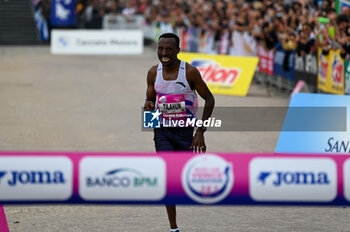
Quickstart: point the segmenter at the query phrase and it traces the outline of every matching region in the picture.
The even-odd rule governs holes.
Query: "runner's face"
[[[177,54],[178,54],[180,49],[176,46],[176,42],[174,38],[161,38],[158,42],[158,49],[157,51],[159,60],[160,60],[163,66],[171,66],[177,59]]]

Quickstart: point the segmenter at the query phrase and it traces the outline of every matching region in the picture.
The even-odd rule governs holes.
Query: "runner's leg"
[[[170,225],[171,230],[172,229],[175,229],[179,227],[177,227],[176,218],[176,206],[166,206],[167,213]]]

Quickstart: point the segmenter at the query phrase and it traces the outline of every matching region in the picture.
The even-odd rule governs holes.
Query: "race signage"
[[[332,201],[336,198],[337,190],[337,172],[336,164],[333,160],[326,158],[311,159],[303,158],[283,158],[274,157],[270,158],[255,158],[250,164],[250,194],[252,198],[258,201],[293,201],[328,202]],[[258,176],[258,182],[256,179]]]
[[[51,0],[51,25],[54,26],[68,27],[69,26],[75,26],[76,20],[75,22],[75,17],[76,1],[74,0]]]
[[[344,79],[345,83],[345,93],[346,95],[350,95],[350,62],[346,60],[344,63],[345,73],[345,77],[344,75],[345,81]]]
[[[52,200],[59,201],[65,201],[72,197],[73,190],[72,186],[73,182],[73,162],[67,157],[60,157],[52,156],[48,157],[34,156],[0,156],[0,201],[48,201]]]
[[[265,49],[263,46],[259,45],[257,47],[257,52],[259,57],[258,70],[260,72],[268,74],[273,75],[274,71],[274,52],[272,49],[270,50]]]
[[[295,54],[295,52],[286,52],[284,49],[280,48],[278,49],[277,49],[274,55],[274,66],[273,71],[274,69],[274,75],[280,76],[289,80],[292,81],[294,80]]]
[[[330,50],[328,54],[323,54],[321,49],[319,49],[318,54],[318,61],[319,59],[318,68],[319,72],[318,73],[318,81],[317,85],[318,89],[328,93],[339,94],[341,95],[344,94],[345,84],[344,86],[345,81],[344,80],[345,72],[344,61],[340,55],[340,50]]]
[[[85,157],[80,163],[79,190],[81,197],[86,200],[142,200],[160,200],[164,198],[166,193],[166,176],[165,171],[166,165],[162,158],[154,157],[102,157]]]
[[[350,154],[350,96],[344,95],[315,94],[300,93],[293,95],[289,106],[275,151],[277,153],[321,153],[344,154]]]
[[[141,30],[111,30],[107,31],[95,30],[53,30],[51,36],[51,54],[74,55],[123,55],[125,54],[138,55],[143,53],[143,35]]]
[[[251,83],[258,61],[258,57],[238,57],[223,55],[212,55],[192,53],[180,53],[178,57],[183,60],[191,64],[197,68],[200,72],[204,81],[206,82],[210,90],[215,94],[232,95],[245,96],[247,93]]]
[[[319,155],[307,154],[287,154],[283,155],[269,154],[230,154],[208,153],[199,155],[183,152],[153,153],[40,153],[5,152],[0,154],[0,204],[101,204],[162,204],[251,205],[350,205],[350,159],[348,155],[323,154]]]
[[[295,82],[297,82],[300,80],[304,81],[307,85],[315,87],[317,86],[317,53],[311,53],[304,56],[295,56],[295,72],[294,70],[295,76]]]

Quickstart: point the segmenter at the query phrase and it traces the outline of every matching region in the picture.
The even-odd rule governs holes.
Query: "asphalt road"
[[[47,46],[36,47],[0,47],[0,151],[77,151],[154,152],[152,133],[141,131],[140,115],[145,96],[146,82],[146,75],[149,68],[158,62],[153,48],[146,48],[143,56],[51,56]],[[295,207],[189,206],[178,206],[178,223],[182,232],[274,231],[350,231],[349,209],[340,207]],[[114,206],[42,205],[40,206],[5,206],[8,223],[11,231],[110,231],[135,232],[168,231],[168,224],[164,206]],[[209,152],[273,152],[280,134],[276,132],[208,132],[205,136]],[[288,96],[274,91],[268,96],[266,86],[252,85],[247,97],[215,96],[217,106],[279,106],[288,107]]]

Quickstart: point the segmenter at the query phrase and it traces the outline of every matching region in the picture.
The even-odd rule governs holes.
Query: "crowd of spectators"
[[[159,34],[171,31],[182,35],[183,49],[194,52],[200,52],[239,55],[233,48],[240,46],[235,39],[236,34],[247,40],[251,39],[268,50],[275,49],[277,45],[282,46],[287,52],[295,50],[298,55],[308,54],[320,46],[326,51],[330,49],[340,49],[343,57],[350,60],[350,29],[349,25],[350,11],[349,7],[343,7],[341,13],[337,14],[335,7],[335,1],[331,0],[77,0],[77,6],[76,13],[78,17],[77,28],[102,28],[103,15],[109,14],[129,16],[138,15],[144,16],[146,25],[151,25],[157,28]]]

